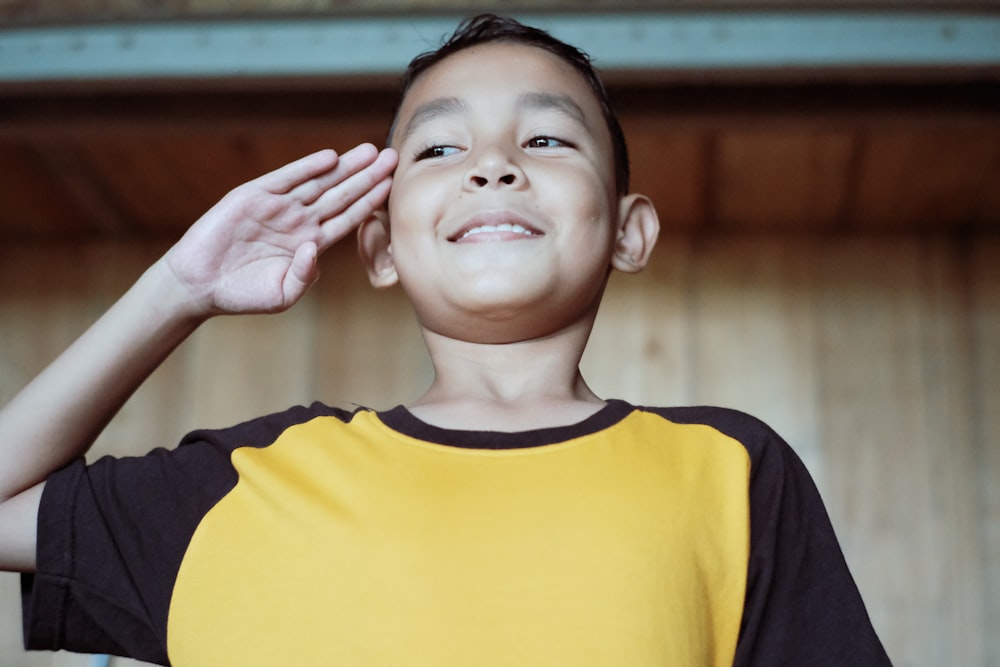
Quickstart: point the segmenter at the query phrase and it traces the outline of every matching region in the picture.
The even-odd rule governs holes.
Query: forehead
[[[398,140],[400,134],[414,116],[435,105],[459,105],[463,110],[478,107],[499,111],[506,100],[512,104],[517,100],[564,100],[566,107],[578,109],[584,123],[595,133],[604,125],[600,104],[584,77],[570,64],[542,48],[509,42],[492,42],[467,48],[449,56],[422,73],[414,82],[403,99],[396,120],[393,140]]]

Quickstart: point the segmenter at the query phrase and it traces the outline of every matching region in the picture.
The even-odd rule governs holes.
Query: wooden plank
[[[699,226],[706,217],[706,165],[707,155],[705,145],[707,137],[703,131],[689,127],[677,127],[654,116],[634,115],[621,118],[629,145],[631,164],[631,191],[646,194],[654,201],[663,229],[673,232],[691,230]]]
[[[231,189],[293,160],[325,147],[333,147],[344,151],[363,141],[377,141],[374,126],[382,133],[382,124],[368,123],[332,131],[310,127],[295,131],[261,127],[253,129],[207,127],[183,131],[150,131],[140,137],[107,135],[80,139],[81,151],[86,156],[88,168],[79,172],[102,182],[119,209],[125,212],[135,229],[148,236],[177,236]]]
[[[844,207],[855,137],[851,131],[813,130],[801,128],[778,130],[731,130],[720,134],[719,156],[715,177],[716,214],[719,227],[726,229],[780,229],[799,232],[836,227]]]
[[[0,246],[0,334],[3,352],[0,356],[0,402],[6,402],[105,311],[166,248],[158,244],[89,243],[9,246]],[[167,425],[173,434],[178,416],[171,411],[184,387],[179,384],[176,363],[171,360],[144,385],[108,428],[92,450],[91,455],[145,453],[150,447],[149,433]],[[171,434],[166,443],[171,444],[177,439]]]
[[[341,153],[345,152],[365,141],[380,147],[385,146],[391,118],[387,110],[369,109],[367,115],[347,114],[337,122],[329,118],[321,122],[299,123],[292,119],[287,119],[283,122],[269,123],[267,127],[260,127],[254,132],[261,155],[268,156],[274,152],[275,157],[267,159],[269,163],[283,163],[323,148],[331,148]]]
[[[668,231],[692,231],[713,223],[728,230],[813,232],[838,228],[842,220],[857,230],[996,229],[1000,221],[1000,125],[983,100],[991,89],[972,86],[968,93],[940,87],[927,94],[946,98],[942,106],[923,106],[905,90],[892,89],[882,97],[874,88],[813,88],[803,92],[769,91],[766,100],[751,88],[716,88],[706,87],[677,90],[624,90],[622,119],[631,141],[634,189],[652,196]],[[64,228],[78,236],[106,234],[121,226],[123,234],[176,235],[234,185],[322,146],[344,150],[363,140],[383,143],[392,96],[384,91],[323,91],[310,95],[291,84],[289,90],[265,93],[185,91],[103,97],[81,96],[4,100],[9,110],[0,122],[4,145],[20,147],[0,159],[9,177],[2,189],[6,206],[0,213],[0,234],[16,234],[26,216],[38,218],[38,235],[53,238]],[[854,136],[866,137],[855,151]],[[790,108],[777,108],[772,96]],[[842,98],[858,100],[853,107]]]
[[[348,408],[359,405],[381,409],[412,401],[428,388],[432,379],[432,368],[411,307],[399,286],[385,291],[372,289],[356,254],[352,238],[346,238],[321,259],[322,278],[313,289],[318,292],[323,306],[316,326],[320,333],[315,355],[317,370],[316,397],[330,404]]]
[[[583,376],[595,393],[606,398],[620,398],[642,405],[686,405],[692,402],[692,358],[688,351],[691,345],[688,317],[692,306],[691,272],[692,250],[690,237],[664,234],[648,268],[640,275],[612,274],[593,332],[581,363]]]
[[[274,315],[258,315],[218,318],[207,323],[187,341],[185,367],[187,391],[183,421],[189,428],[224,427],[299,404],[309,404],[315,396],[316,369],[313,357],[319,333],[316,327],[317,300],[308,296],[287,312]]]
[[[25,384],[50,361],[56,347],[65,347],[87,323],[86,310],[63,296],[69,286],[64,282],[71,257],[66,248],[57,253],[26,252],[9,244],[0,244],[0,402],[5,403]],[[0,573],[0,652],[7,664],[9,656],[16,656],[18,666],[32,667],[55,666],[58,659],[47,653],[24,658],[21,637],[19,579],[17,574]],[[55,266],[52,272],[37,270],[42,266]]]
[[[914,333],[919,327],[920,313],[914,286],[920,258],[916,243],[901,238],[895,242],[857,241],[829,245],[820,256],[820,295],[817,332],[820,366],[820,426],[825,452],[824,468],[828,508],[874,623],[894,661],[900,664],[935,664],[936,649],[928,657],[928,643],[914,644],[914,637],[936,637],[926,610],[930,604],[929,586],[914,586],[913,581],[933,580],[937,573],[933,557],[935,544],[933,532],[925,518],[932,513],[926,493],[913,493],[930,482],[925,443],[917,420],[922,406],[920,373],[921,347]]]
[[[103,180],[145,235],[177,235],[195,221],[233,187],[266,171],[255,158],[255,138],[207,130],[177,136],[171,133],[151,133],[139,140],[129,137],[117,138],[113,136],[85,140],[83,146],[95,172]]]
[[[971,256],[971,309],[970,316],[974,349],[974,429],[976,440],[974,480],[979,494],[980,513],[976,518],[977,544],[982,554],[982,574],[975,582],[981,587],[984,636],[982,665],[1000,665],[1000,638],[994,630],[1000,626],[1000,448],[997,443],[1000,439],[1000,239],[989,237],[974,240]]]
[[[148,236],[169,232],[173,233],[184,228],[200,216],[215,200],[202,196],[192,196],[187,180],[199,172],[197,162],[193,159],[187,160],[186,171],[178,170],[163,157],[170,142],[152,135],[140,140],[124,137],[83,138],[80,142],[81,152],[86,156],[95,178],[100,179],[113,194],[119,207],[138,233]]]
[[[97,244],[23,245],[0,244],[0,403],[4,403],[86,328],[141,272],[161,251],[159,247]],[[94,447],[90,455],[143,453],[149,449],[152,432],[172,430],[174,398],[180,390],[169,364],[144,386],[113,421]],[[22,647],[19,578],[16,574],[0,573],[0,651],[5,667],[79,667],[88,658],[72,653],[24,652]],[[139,662],[116,659],[114,665],[143,665]]]
[[[973,215],[978,224],[977,228],[988,230],[1000,230],[1000,141],[995,141],[993,154],[979,187],[975,200],[977,208]]]
[[[694,295],[690,315],[690,353],[694,359],[692,400],[697,403],[727,406],[746,411],[766,421],[790,443],[817,477],[821,477],[823,460],[817,433],[815,335],[814,305],[813,244],[808,238],[790,242],[778,238],[732,237],[718,235],[698,243],[691,263]]]
[[[50,237],[76,237],[93,231],[93,223],[82,209],[73,200],[39,153],[39,149],[28,142],[13,140],[0,141],[0,193],[0,238],[21,240]]]
[[[914,228],[942,230],[952,227],[967,227],[979,219],[980,198],[992,196],[981,188],[995,167],[1000,135],[1000,127],[942,127],[924,129],[883,127],[869,134],[862,148],[862,156],[851,222],[856,228],[880,230]]]
[[[77,146],[56,140],[39,142],[36,147],[39,157],[59,184],[66,197],[89,222],[95,237],[128,237],[132,235],[134,228],[127,216],[119,207],[119,203],[107,183],[96,174],[87,159],[79,150]]]
[[[12,244],[0,244],[0,335],[3,365],[0,369],[0,399],[5,401],[45,366],[60,351],[70,344],[110,302],[107,295],[96,292],[90,274],[80,269],[82,248],[64,244],[50,247],[20,246]]]
[[[838,492],[827,497],[830,511],[877,628],[897,665],[982,664],[984,637],[993,634],[984,623],[981,584],[985,572],[973,538],[982,520],[977,499],[970,413],[970,357],[962,293],[964,259],[950,241],[901,238],[855,240],[831,246],[821,257],[822,291],[819,328],[822,420],[828,484]]]
[[[922,311],[921,334],[924,405],[919,416],[927,448],[930,471],[934,478],[925,490],[934,512],[925,518],[937,535],[936,576],[927,583],[936,584],[934,608],[936,612],[938,657],[953,664],[986,665],[984,639],[994,635],[982,612],[985,602],[982,582],[988,576],[979,545],[981,516],[980,485],[975,483],[978,472],[974,381],[976,352],[969,331],[969,265],[966,244],[957,238],[934,237],[924,240],[918,287]]]

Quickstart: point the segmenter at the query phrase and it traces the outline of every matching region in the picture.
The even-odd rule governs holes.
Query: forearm
[[[121,299],[0,411],[0,503],[43,480],[52,472],[85,453],[102,430],[137,388],[160,364],[206,317],[192,308],[190,297],[161,260],[152,266]]]

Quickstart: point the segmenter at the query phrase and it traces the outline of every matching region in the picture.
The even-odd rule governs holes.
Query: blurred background
[[[634,188],[653,197],[665,231],[651,267],[638,277],[613,278],[583,367],[596,392],[647,405],[716,404],[744,409],[771,423],[802,456],[820,488],[876,627],[897,666],[1000,665],[1000,173],[1000,6],[994,3],[924,2],[559,1],[465,3],[442,0],[80,0],[61,2],[0,1],[0,401],[6,401],[120,295],[193,221],[233,186],[323,146],[344,150],[364,140],[384,144],[398,74],[411,56],[435,46],[462,16],[484,11],[509,12],[588,50],[606,74],[631,146]],[[323,277],[303,302],[283,316],[213,320],[189,339],[136,395],[101,438],[92,455],[140,453],[173,443],[194,427],[222,426],[310,400],[384,408],[413,399],[428,384],[431,370],[408,305],[399,291],[375,292],[368,285],[349,241],[322,257]],[[5,667],[86,665],[87,656],[22,652],[17,575],[0,574],[0,663]]]

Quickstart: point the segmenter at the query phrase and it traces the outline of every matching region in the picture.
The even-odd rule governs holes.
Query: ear
[[[617,237],[611,261],[612,268],[628,273],[638,273],[647,265],[659,234],[659,221],[655,208],[649,198],[640,194],[630,194],[620,199]]]
[[[366,268],[371,284],[378,289],[392,286],[399,282],[392,256],[388,220],[384,211],[376,211],[358,227],[358,252]]]

